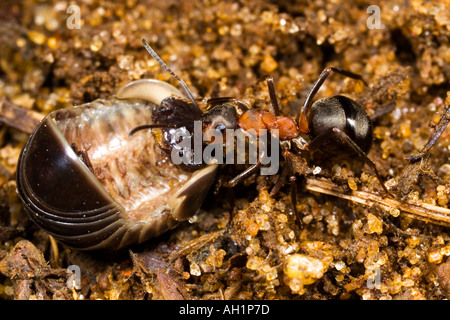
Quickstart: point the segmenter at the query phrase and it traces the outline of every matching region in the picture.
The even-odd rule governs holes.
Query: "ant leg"
[[[291,156],[291,152],[286,148],[284,148],[283,156],[286,162],[283,166],[282,171],[274,186],[270,192],[270,196],[273,196],[278,193],[281,187],[287,176],[289,176],[289,180],[291,185],[290,193],[291,203],[292,209],[300,225],[302,224],[301,218],[297,210],[297,188],[295,172],[293,166]]]
[[[246,105],[241,101],[235,98],[231,97],[216,97],[214,98],[206,99],[206,103],[211,106],[213,107],[217,105],[223,104],[228,102],[232,102],[236,103],[236,104],[241,111],[242,112],[249,110],[248,106]]]
[[[297,209],[297,185],[296,178],[294,173],[291,174],[289,179],[290,181],[291,191],[290,195],[292,208],[294,213],[297,218],[299,226],[300,225],[302,225],[302,220],[300,214]]]
[[[136,127],[130,131],[128,137],[131,138],[136,132],[149,129],[158,128],[178,128],[176,127],[178,126],[171,126],[155,124],[145,124],[147,125],[143,125]],[[179,126],[178,127],[182,127],[190,123],[186,123]]]
[[[295,173],[293,167],[291,156],[291,154],[289,150],[285,149],[284,156],[284,157],[286,161],[287,171],[289,175],[289,179],[291,188],[291,192],[290,195],[292,208],[295,215],[300,226],[302,224],[302,220],[299,213],[297,209],[297,186]]]
[[[250,176],[254,173],[260,168],[261,164],[261,161],[260,163],[259,159],[257,163],[250,166],[242,172],[232,179],[225,183],[225,187],[227,187],[231,188],[236,186],[236,185],[244,180]]]
[[[435,144],[447,127],[448,124],[450,120],[450,105],[446,105],[445,108],[444,113],[441,118],[434,131],[427,143],[425,145],[420,152],[414,155],[407,156],[406,159],[410,162],[415,162],[420,159],[424,157]]]
[[[313,86],[305,102],[302,112],[307,112],[307,111],[312,103],[312,101],[315,96],[320,88],[328,77],[329,76],[334,72],[351,78],[356,80],[360,80],[367,84],[363,79],[361,75],[353,73],[352,72],[337,68],[331,67],[327,67],[321,74],[318,79]]]
[[[85,148],[87,147],[81,146],[79,149],[75,143],[71,143],[71,145],[70,145],[73,150],[82,161],[88,168],[93,174],[94,172],[94,168],[90,160],[90,158],[88,154],[89,147]]]
[[[349,147],[367,164],[371,167],[380,183],[385,193],[389,196],[395,198],[387,189],[377,169],[375,164],[368,157],[358,146],[345,132],[338,128],[331,128],[331,129],[323,133],[312,140],[308,145],[308,149],[312,151],[317,149],[321,147],[324,143],[330,139],[336,139],[337,141],[345,144]]]
[[[272,109],[272,111],[275,116],[279,116],[280,115],[279,106],[277,100],[276,93],[274,85],[274,82],[272,77],[268,77],[267,80],[268,90],[269,92]]]
[[[232,188],[227,188],[228,192],[228,200],[230,207],[230,211],[232,215],[233,213],[236,205],[235,198],[235,194]]]
[[[242,172],[232,179],[228,181],[225,185],[227,187],[232,187],[236,186],[236,185],[249,177],[257,171],[262,165],[262,161],[263,155],[260,154],[258,158],[256,163],[251,165],[248,167]]]
[[[328,77],[334,72],[353,79],[363,81],[367,86],[367,84],[363,79],[361,75],[357,74],[338,68],[331,67],[327,67],[321,74],[318,79],[314,84],[312,88],[305,101],[303,108],[299,117],[300,131],[304,133],[308,133],[309,131],[307,120],[307,113],[309,109],[312,104],[312,101],[322,85]]]
[[[273,196],[277,194],[280,190],[285,180],[288,175],[288,167],[285,163],[285,165],[283,165],[281,173],[271,190],[270,192],[270,196]]]

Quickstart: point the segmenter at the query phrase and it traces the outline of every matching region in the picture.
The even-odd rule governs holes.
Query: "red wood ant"
[[[200,116],[200,110],[188,87],[161,59],[143,39],[144,45],[148,51],[168,72],[178,80],[191,102],[190,108],[199,109],[195,117],[205,122],[204,128],[211,128],[221,130],[228,128],[240,128],[245,131],[252,129],[257,133],[261,128],[270,131],[277,129],[285,163],[279,178],[270,194],[275,194],[280,188],[284,179],[288,176],[291,182],[291,195],[294,212],[296,212],[296,194],[297,190],[295,174],[291,157],[291,140],[303,150],[313,151],[326,148],[331,150],[333,146],[345,146],[372,168],[384,191],[388,196],[392,196],[384,184],[375,164],[367,155],[371,147],[373,139],[373,127],[370,119],[363,107],[350,98],[340,95],[320,99],[314,102],[314,98],[326,79],[333,73],[337,73],[341,75],[365,82],[360,75],[339,68],[329,67],[324,70],[314,84],[306,99],[297,121],[290,117],[280,115],[273,79],[268,77],[267,82],[272,110],[272,113],[258,108],[249,108],[238,99],[230,97],[222,97],[207,99],[207,104],[212,107]],[[179,120],[174,124],[167,126],[167,119],[157,115],[154,124],[142,126],[134,129],[131,134],[137,131],[148,128],[189,126],[186,122],[192,121],[192,119]],[[233,187],[257,171],[262,165],[260,161],[250,166],[244,171],[226,183],[226,187]],[[168,108],[172,113],[177,114],[181,99],[172,98]],[[302,134],[307,134],[311,139],[309,143],[302,139],[302,143],[297,143]],[[236,116],[239,110],[240,116]]]

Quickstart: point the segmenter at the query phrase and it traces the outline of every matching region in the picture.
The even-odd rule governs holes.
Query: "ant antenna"
[[[159,64],[177,80],[183,88],[188,97],[194,105],[195,106],[200,110],[191,92],[185,82],[178,77],[166,64],[159,56],[151,47],[146,41],[145,39],[142,39],[142,42],[145,48]]]
[[[132,130],[129,133],[128,137],[131,138],[136,132],[148,129],[159,128],[163,128],[167,127],[163,125],[158,125],[146,124],[148,125],[143,125],[136,127]]]
[[[176,125],[172,125],[154,124],[149,124],[143,125],[136,127],[130,131],[128,137],[131,138],[136,132],[148,129],[161,128],[165,128],[174,129],[182,127],[187,125],[190,123],[183,123]]]

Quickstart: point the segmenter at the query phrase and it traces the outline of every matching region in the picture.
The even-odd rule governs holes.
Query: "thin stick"
[[[191,92],[185,82],[169,68],[166,64],[159,56],[151,47],[146,41],[145,39],[141,39],[143,44],[146,49],[158,63],[178,81],[183,88],[185,92],[194,105],[200,110]]]
[[[428,141],[422,149],[421,151],[416,154],[405,157],[405,159],[411,162],[414,162],[419,160],[423,158],[430,150],[435,144],[442,134],[446,129],[448,124],[450,121],[450,104],[449,104],[445,106],[445,107],[443,115],[441,117],[439,122],[435,128],[434,132],[433,133],[430,137]]]
[[[389,211],[394,208],[398,209],[405,215],[411,218],[448,227],[450,227],[450,209],[445,208],[420,202],[407,202],[391,198],[380,196],[369,192],[361,191],[354,191],[345,193],[340,191],[340,187],[333,183],[327,181],[311,178],[307,178],[306,183],[306,189],[313,191],[338,197],[369,206],[377,205],[387,211]]]
[[[44,115],[35,111],[19,106],[4,98],[0,98],[0,122],[26,133],[31,134],[40,122],[44,117]]]

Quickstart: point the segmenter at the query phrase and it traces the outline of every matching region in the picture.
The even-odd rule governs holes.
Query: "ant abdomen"
[[[369,151],[371,147],[373,139],[373,133],[372,124],[370,119],[363,107],[353,100],[341,95],[331,97],[323,98],[313,103],[310,112],[309,123],[312,139],[323,137],[326,145],[332,149],[340,148],[342,151],[342,145],[336,144],[336,139],[332,138],[337,134],[333,131],[340,130],[344,133],[365,153]]]

